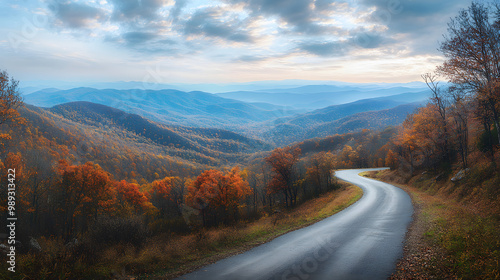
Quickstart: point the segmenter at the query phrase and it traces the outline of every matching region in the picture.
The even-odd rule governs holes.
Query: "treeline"
[[[381,167],[386,166],[386,158],[391,146],[389,141],[397,134],[397,128],[389,127],[382,131],[363,130],[359,132],[312,139],[301,142],[294,145],[275,149],[267,155],[256,158],[247,164],[245,169],[250,186],[253,192],[247,204],[251,213],[258,215],[258,209],[263,209],[268,212],[278,211],[295,206],[312,198],[339,187],[334,175],[334,169],[340,169],[374,167]]]
[[[488,161],[496,167],[498,160],[498,149],[500,142],[499,112],[500,108],[500,6],[485,4],[481,2],[473,2],[469,8],[464,10],[448,24],[448,32],[439,48],[447,60],[434,72],[422,75],[432,92],[432,98],[427,105],[407,117],[394,140],[387,162],[393,167],[405,170],[411,175],[418,169],[451,170],[455,164],[465,171],[473,165]],[[443,78],[449,80],[448,84],[441,86],[437,80]]]

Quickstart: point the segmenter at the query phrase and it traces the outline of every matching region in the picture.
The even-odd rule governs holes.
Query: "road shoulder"
[[[436,198],[429,195],[409,186],[395,182],[381,176],[379,172],[366,172],[361,175],[370,178],[375,179],[389,183],[403,190],[409,194],[411,198],[414,210],[411,223],[406,233],[403,251],[403,257],[397,262],[395,271],[389,279],[451,279],[455,278],[446,266],[442,265],[444,259],[446,259],[446,252],[438,245],[434,243],[432,239],[427,236],[432,230],[433,226],[433,219],[429,216],[429,212]]]

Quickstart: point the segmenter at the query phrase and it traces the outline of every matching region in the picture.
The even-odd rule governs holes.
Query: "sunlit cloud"
[[[218,0],[213,1],[195,0],[45,0],[26,0],[26,5],[0,3],[1,26],[0,31],[8,41],[0,43],[0,50],[4,55],[13,54],[33,58],[32,63],[47,62],[40,65],[32,65],[33,70],[53,67],[52,58],[58,66],[62,58],[52,56],[36,59],[39,54],[32,46],[36,41],[46,53],[53,52],[68,57],[64,69],[74,68],[74,79],[84,76],[113,80],[140,80],[150,63],[176,65],[176,73],[166,76],[185,82],[195,82],[211,79],[216,82],[295,78],[352,80],[351,74],[359,77],[360,70],[365,75],[362,80],[375,81],[386,75],[398,81],[411,81],[419,78],[421,69],[433,70],[440,57],[437,48],[442,34],[446,31],[446,22],[470,1],[354,0],[337,1],[329,0]],[[29,79],[34,73],[23,69],[31,67],[28,60],[2,59],[2,68],[12,69],[20,75]],[[91,72],[70,58],[75,49],[79,50],[82,59],[95,66]],[[49,79],[57,79],[57,68],[39,73]],[[418,61],[419,67],[408,66],[408,61]],[[415,72],[398,70],[405,66]],[[368,65],[357,68],[352,65]],[[111,74],[108,69],[117,69]]]

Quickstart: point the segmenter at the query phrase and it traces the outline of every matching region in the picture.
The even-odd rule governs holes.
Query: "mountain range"
[[[328,106],[349,103],[364,99],[369,99],[399,95],[403,98],[405,96],[422,100],[426,99],[428,94],[428,90],[421,88],[395,87],[379,89],[374,87],[366,88],[346,86],[315,85],[317,86],[306,86],[288,89],[274,89],[255,91],[242,91],[219,93],[216,95],[226,98],[247,102],[263,102],[283,106],[289,106],[293,108],[310,110],[323,108]]]
[[[41,107],[49,107],[70,102],[81,101],[86,101],[104,105],[123,110],[129,113],[138,114],[150,119],[168,124],[209,128],[211,127],[229,129],[236,131],[241,131],[242,127],[248,124],[262,122],[281,117],[292,115],[302,111],[281,106],[262,103],[249,103],[220,97],[213,94],[202,92],[183,92],[175,90],[124,90],[108,89],[100,90],[92,88],[77,88],[68,90],[61,90],[47,89],[30,94],[24,97],[26,103]]]
[[[185,92],[171,89],[159,90],[145,90],[135,89],[123,90],[113,89],[77,88],[63,90],[48,88],[24,96],[26,103],[45,108],[66,118],[77,121],[76,116],[98,123],[103,121],[118,125],[155,141],[166,141],[175,145],[182,141],[191,150],[202,152],[198,147],[192,146],[178,135],[169,134],[173,127],[178,127],[177,132],[183,131],[184,136],[200,133],[200,129],[204,128],[203,133],[209,133],[209,129],[216,129],[218,135],[233,133],[229,138],[246,137],[255,141],[264,141],[274,145],[285,145],[298,141],[340,133],[354,132],[365,128],[380,129],[390,125],[398,125],[403,121],[407,114],[412,112],[428,99],[429,91],[417,86],[411,87],[400,86],[384,88],[378,85],[364,85],[356,87],[349,85],[309,85],[292,88],[276,88],[251,91],[228,92],[215,94],[199,91]],[[149,127],[144,135],[139,129],[150,126],[151,120],[159,126],[153,129]],[[132,114],[125,119],[118,118],[113,108],[121,110],[119,115]],[[161,130],[161,126],[167,126],[168,130]]]

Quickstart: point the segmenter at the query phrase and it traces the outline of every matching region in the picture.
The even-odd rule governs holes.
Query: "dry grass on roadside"
[[[393,275],[393,279],[500,279],[500,222],[496,216],[488,211],[479,211],[477,210],[488,206],[488,201],[484,201],[480,208],[477,204],[481,196],[477,196],[466,200],[461,200],[456,196],[456,192],[450,192],[447,185],[439,186],[434,179],[428,180],[420,178],[412,179],[418,182],[418,186],[429,186],[420,189],[406,185],[398,185],[409,193],[417,210],[407,238],[404,257],[398,264],[398,271]],[[377,178],[387,181],[398,176],[391,172],[363,174],[368,177]]]

